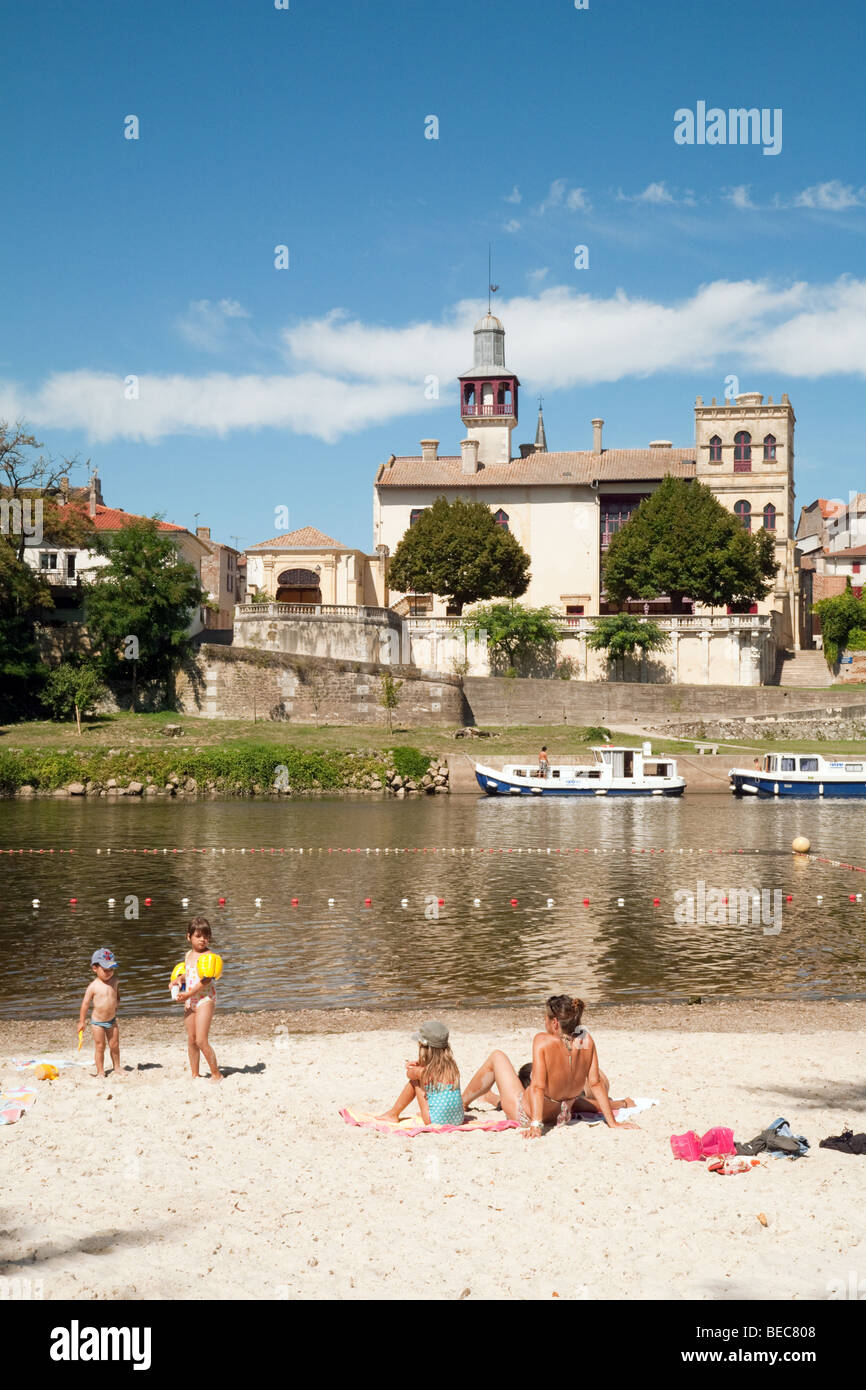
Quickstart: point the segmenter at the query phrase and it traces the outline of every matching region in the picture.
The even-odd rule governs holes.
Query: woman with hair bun
[[[466,1108],[496,1085],[504,1114],[521,1125],[523,1137],[540,1137],[545,1123],[563,1124],[571,1120],[573,1108],[598,1112],[612,1129],[640,1128],[632,1122],[617,1123],[613,1110],[633,1105],[631,1098],[611,1102],[608,1081],[600,1069],[594,1042],[581,1020],[585,1006],[582,1000],[565,995],[555,995],[547,999],[544,1030],[534,1037],[530,1082],[525,1090],[513,1065],[505,1053],[498,1050],[491,1054],[463,1091],[463,1103]]]

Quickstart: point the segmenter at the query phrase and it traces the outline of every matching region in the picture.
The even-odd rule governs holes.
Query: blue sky
[[[578,12],[572,0],[376,0],[375,4],[294,0],[282,11],[269,0],[152,0],[136,7],[107,0],[47,0],[7,8],[0,106],[7,213],[0,226],[4,330],[0,347],[0,418],[23,417],[55,456],[77,454],[98,466],[107,503],[211,527],[214,537],[247,546],[275,534],[275,508],[288,506],[291,528],[311,524],[364,549],[371,545],[372,480],[378,463],[432,435],[454,454],[462,434],[453,378],[471,362],[471,325],[485,304],[489,241],[510,363],[524,385],[516,444],[534,436],[536,393],[543,391],[549,448],[590,448],[592,416],[604,416],[606,445],[636,448],[657,437],[690,444],[694,395],[722,397],[728,374],[745,390],[788,391],[797,413],[797,504],[866,487],[859,444],[866,357],[866,278],[861,270],[866,201],[863,161],[862,4],[733,0],[724,6],[596,0]],[[697,105],[782,109],[782,152],[765,156],[760,146],[676,145],[673,112]],[[289,269],[274,269],[274,246],[289,246]],[[589,246],[589,269],[574,269],[575,245]],[[123,139],[126,116],[139,117],[139,140]],[[124,378],[138,376],[139,399],[125,399]],[[438,117],[439,139],[425,139],[427,116]],[[439,400],[425,397],[428,376],[439,377]]]

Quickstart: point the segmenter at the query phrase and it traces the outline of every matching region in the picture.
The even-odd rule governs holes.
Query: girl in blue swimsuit
[[[425,1023],[412,1038],[419,1043],[419,1054],[417,1062],[407,1062],[406,1071],[408,1081],[390,1110],[377,1118],[397,1122],[403,1110],[415,1099],[418,1104],[424,1125],[461,1125],[464,1120],[464,1110],[460,1087],[459,1071],[449,1045],[449,1029],[440,1021],[432,1020]]]

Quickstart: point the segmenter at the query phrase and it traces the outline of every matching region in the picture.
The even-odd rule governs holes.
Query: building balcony
[[[470,419],[495,417],[516,418],[513,404],[484,403],[480,405],[476,404],[463,405],[461,417],[465,420]]]
[[[39,569],[36,572],[40,579],[52,587],[75,588],[79,585],[80,580],[78,575],[69,575],[61,570]]]

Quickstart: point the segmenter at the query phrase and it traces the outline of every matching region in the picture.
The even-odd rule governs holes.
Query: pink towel
[[[478,1118],[460,1125],[424,1125],[419,1115],[402,1119],[398,1122],[384,1121],[370,1113],[346,1107],[339,1112],[347,1124],[362,1127],[369,1127],[384,1133],[402,1134],[411,1137],[424,1133],[440,1133],[486,1131],[498,1132],[519,1127],[516,1123],[502,1116],[501,1112],[493,1111]]]

